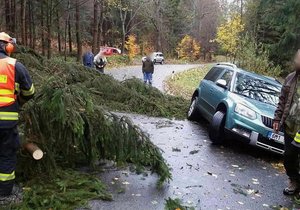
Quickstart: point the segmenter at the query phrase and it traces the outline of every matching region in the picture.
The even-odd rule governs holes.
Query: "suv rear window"
[[[222,72],[223,70],[222,68],[214,67],[207,73],[207,75],[203,78],[206,80],[212,81],[215,82],[218,78]]]

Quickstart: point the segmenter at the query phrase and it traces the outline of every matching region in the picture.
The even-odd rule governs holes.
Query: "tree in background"
[[[125,48],[128,52],[129,61],[132,62],[135,56],[138,55],[139,51],[139,47],[136,42],[136,36],[132,34],[133,35],[129,35],[128,39],[125,43]]]
[[[195,61],[195,60],[199,59],[200,55],[200,45],[194,38],[189,35],[185,35],[181,41],[179,43],[177,49],[178,57],[183,60]]]
[[[222,49],[226,54],[230,56],[231,60],[235,59],[240,40],[241,36],[241,32],[243,32],[244,28],[244,26],[241,21],[241,16],[238,14],[233,14],[230,19],[223,24],[218,27],[217,36],[216,40],[220,45]]]
[[[282,66],[286,71],[284,74],[287,74],[290,69],[290,65],[293,57],[295,53],[300,47],[300,30],[299,26],[300,18],[300,1],[296,0],[288,0],[284,1],[280,0],[249,0],[246,10],[246,14],[252,18],[248,21],[245,21],[247,30],[249,30],[249,33],[255,34],[256,41],[262,43],[266,46],[270,53],[270,58],[273,62]]]
[[[280,66],[276,65],[272,62],[269,59],[269,52],[266,48],[262,43],[256,43],[256,40],[251,36],[247,34],[242,37],[241,36],[241,41],[237,51],[236,57],[239,67],[252,71],[253,71],[259,74],[271,76],[275,77],[279,77],[281,70]]]
[[[221,9],[222,4],[221,0],[190,0],[186,2],[191,5],[187,5],[188,8],[191,8],[187,14],[189,14],[186,19],[191,19],[186,22],[191,22],[187,30],[190,31],[190,34],[201,43],[201,53],[204,60],[210,60],[212,52],[216,51],[217,47],[216,43],[211,41],[215,39],[217,31],[217,27],[219,26],[222,13],[222,7]]]
[[[34,48],[43,55],[49,58],[57,54],[64,55],[66,61],[70,57],[79,59],[81,52],[81,43],[88,43],[96,54],[100,47],[107,45],[121,48],[125,47],[125,42],[130,34],[135,34],[137,42],[142,48],[142,53],[150,51],[161,51],[171,57],[176,55],[176,48],[179,41],[185,34],[189,34],[195,38],[203,47],[203,54],[205,58],[207,52],[209,52],[217,46],[209,41],[215,38],[219,18],[221,15],[218,0],[124,0],[22,0],[5,0],[0,8],[0,14],[2,18],[0,21],[0,29],[9,33],[16,38],[20,44]]]

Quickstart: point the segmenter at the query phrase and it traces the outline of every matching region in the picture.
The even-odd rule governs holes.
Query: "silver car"
[[[154,64],[158,63],[163,64],[164,64],[165,58],[164,60],[164,56],[162,52],[155,52],[151,54],[151,58]]]

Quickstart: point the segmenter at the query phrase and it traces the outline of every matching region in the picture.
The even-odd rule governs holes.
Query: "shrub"
[[[246,34],[241,40],[241,43],[237,51],[237,56],[236,58],[238,63],[241,68],[247,69],[255,72],[259,74],[261,74],[269,76],[277,77],[281,74],[281,70],[280,66],[276,66],[273,62],[269,60],[269,51],[260,43],[257,44],[253,37],[250,36]]]
[[[178,57],[183,60],[195,61],[195,60],[199,59],[200,54],[200,50],[201,48],[199,42],[192,37],[188,35],[185,35],[178,45],[177,49],[176,50],[178,54]]]
[[[128,52],[129,61],[132,62],[135,56],[138,55],[139,51],[139,47],[136,42],[136,36],[134,35],[130,35],[128,38],[128,39],[125,44],[125,47]]]

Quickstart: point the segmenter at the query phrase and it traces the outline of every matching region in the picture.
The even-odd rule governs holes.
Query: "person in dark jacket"
[[[294,195],[298,191],[300,186],[299,161],[299,157],[300,152],[299,148],[293,143],[295,135],[300,129],[300,70],[300,50],[298,50],[294,60],[294,72],[293,72],[287,76],[284,82],[279,99],[279,103],[275,112],[273,123],[273,128],[276,133],[283,127],[284,129],[285,141],[284,165],[286,173],[289,178],[289,185],[282,191],[286,195]]]
[[[105,56],[104,57],[103,52],[101,49],[100,52],[94,57],[94,61],[93,62],[96,67],[96,69],[99,73],[104,74],[104,69],[107,64],[107,60]]]
[[[19,116],[19,107],[33,97],[35,90],[34,86],[27,70],[22,64],[15,59],[11,58],[10,54],[14,51],[16,43],[15,39],[10,37],[7,33],[1,32],[0,35],[0,204],[13,201],[13,189],[15,177],[15,172],[17,157],[17,151],[20,145],[17,127]]]
[[[154,70],[154,64],[149,56],[147,56],[145,60],[144,62],[143,60],[142,70],[144,78],[144,83],[147,84],[149,82],[150,85],[152,85],[152,82]]]
[[[94,67],[94,54],[90,51],[88,51],[84,53],[83,58],[83,65],[87,67],[92,68]]]

